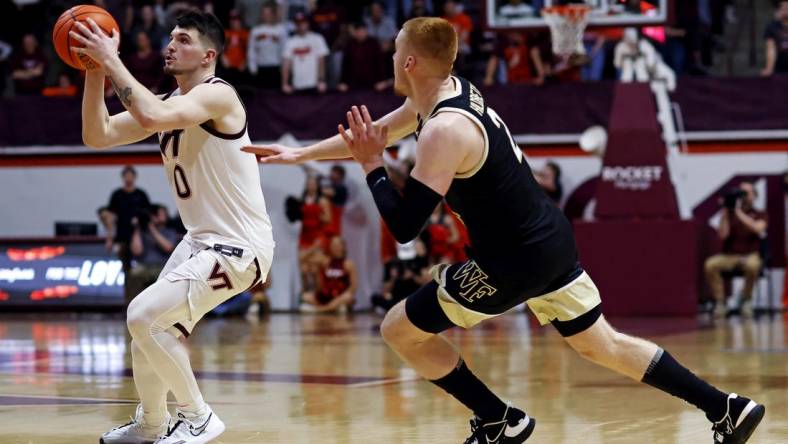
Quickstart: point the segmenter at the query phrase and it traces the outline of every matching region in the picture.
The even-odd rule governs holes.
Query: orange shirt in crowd
[[[249,31],[245,29],[229,29],[225,31],[226,39],[224,54],[229,63],[229,67],[237,69],[241,69],[245,68],[246,61],[247,47],[249,35]]]
[[[44,88],[42,91],[42,95],[46,97],[72,97],[76,96],[78,92],[78,88],[73,85],[62,87],[56,86]]]
[[[461,40],[461,43],[468,44],[470,43],[470,34],[473,29],[473,23],[471,19],[467,14],[463,13],[459,13],[451,17],[445,16],[444,19],[451,23]]]

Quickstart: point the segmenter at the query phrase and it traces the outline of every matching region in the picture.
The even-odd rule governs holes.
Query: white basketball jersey
[[[160,148],[167,178],[174,193],[177,207],[184,225],[188,229],[187,237],[211,249],[217,244],[243,249],[242,260],[250,262],[256,257],[270,263],[274,246],[271,223],[266,208],[260,182],[259,166],[254,155],[240,151],[241,147],[251,144],[246,125],[238,134],[225,134],[218,131],[208,122],[192,127],[159,133]],[[228,83],[216,77],[210,77],[205,83]],[[181,92],[177,89],[162,99],[177,95]]]

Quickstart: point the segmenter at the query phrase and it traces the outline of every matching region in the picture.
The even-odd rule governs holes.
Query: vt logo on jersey
[[[160,148],[163,159],[167,157],[166,153],[168,146],[171,146],[171,158],[177,160],[179,153],[180,142],[184,131],[183,129],[177,129],[160,133]],[[180,164],[176,163],[173,168],[173,181],[177,196],[182,199],[187,199],[191,197],[192,193],[186,176],[186,172]]]
[[[227,273],[223,271],[219,263],[217,261],[216,263],[208,279],[207,279],[209,283],[214,291],[226,288],[230,290],[234,289]],[[211,281],[220,281],[216,283],[211,283]]]
[[[166,152],[168,145],[172,145],[171,153],[173,158],[177,158],[179,154],[179,148],[181,136],[184,131],[183,129],[177,129],[165,132],[161,134],[160,139],[160,148],[162,155],[166,156]]]
[[[458,283],[460,288],[459,295],[469,302],[472,303],[486,296],[494,295],[497,291],[496,288],[487,283],[488,275],[482,271],[475,261],[471,260],[462,265],[454,274],[452,278]]]

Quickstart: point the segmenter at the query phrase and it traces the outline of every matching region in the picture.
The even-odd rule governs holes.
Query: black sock
[[[474,412],[483,422],[496,421],[503,419],[507,407],[505,403],[487,388],[487,386],[476,377],[468,368],[465,364],[464,360],[460,359],[457,365],[449,374],[439,379],[430,381],[453,396],[463,404]]]
[[[642,380],[643,382],[674,396],[682,399],[704,411],[708,419],[713,422],[719,421],[726,414],[728,394],[722,392],[698,377],[679,363],[666,351],[660,349],[655,355]]]

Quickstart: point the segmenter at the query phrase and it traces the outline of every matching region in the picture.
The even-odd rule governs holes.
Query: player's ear
[[[412,56],[408,56],[405,61],[405,63],[403,67],[406,71],[410,71],[411,70],[415,67],[416,63],[416,59]]]
[[[217,51],[213,48],[208,48],[203,59],[203,65],[206,66],[210,66],[212,62],[216,61],[217,55]]]

